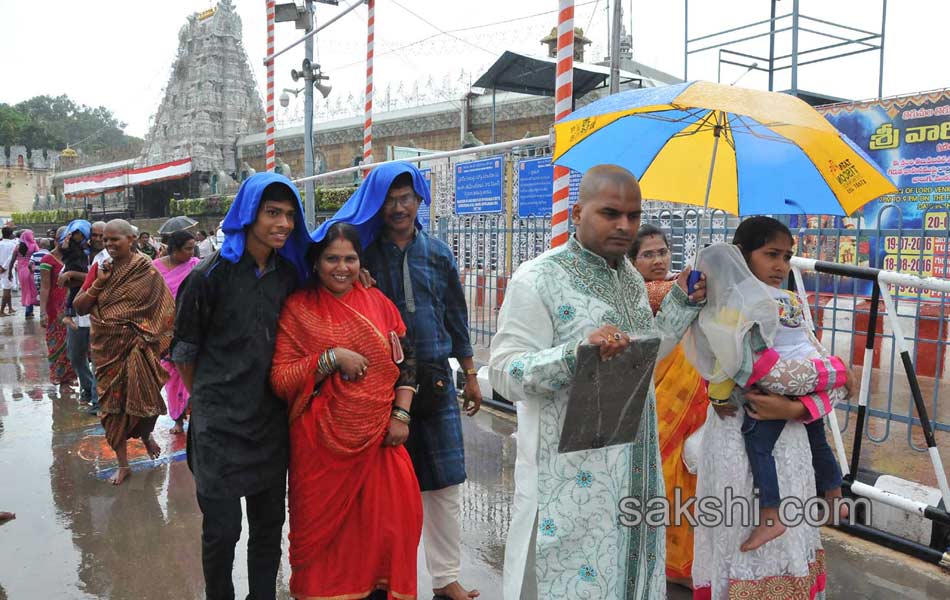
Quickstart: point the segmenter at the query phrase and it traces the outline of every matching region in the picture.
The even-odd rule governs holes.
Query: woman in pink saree
[[[164,279],[173,297],[176,298],[179,287],[199,261],[195,256],[196,241],[193,235],[186,231],[178,231],[169,235],[167,243],[167,255],[157,259],[153,263]],[[169,416],[176,421],[170,431],[175,434],[184,433],[184,422],[189,400],[189,394],[177,370],[172,362],[163,359],[161,363],[169,374],[169,378],[165,386]]]
[[[21,232],[19,245],[14,254],[16,274],[20,285],[21,302],[25,309],[25,316],[28,320],[33,318],[34,306],[39,304],[39,294],[35,282],[31,260],[33,254],[40,249],[35,241],[33,232],[28,229]]]

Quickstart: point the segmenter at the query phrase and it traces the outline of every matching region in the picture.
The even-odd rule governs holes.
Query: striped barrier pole
[[[363,163],[368,164],[373,162],[372,144],[372,115],[373,93],[373,68],[374,46],[374,18],[375,0],[367,0],[368,12],[367,41],[366,72],[365,105],[365,113],[363,139]]]
[[[556,68],[555,122],[567,116],[572,111],[573,95],[574,16],[574,0],[559,0],[558,30]],[[570,169],[555,165],[552,201],[552,248],[568,242],[569,192]]]
[[[267,20],[267,43],[266,106],[265,141],[265,171],[270,172],[275,172],[275,113],[274,74],[275,70],[274,47],[276,0],[266,0]]]

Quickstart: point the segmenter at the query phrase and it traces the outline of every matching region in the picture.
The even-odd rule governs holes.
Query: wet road
[[[77,393],[48,384],[44,342],[38,321],[26,321],[19,315],[0,320],[0,509],[17,513],[17,519],[0,527],[0,600],[109,598],[114,600],[201,599],[203,586],[200,562],[200,515],[195,498],[193,480],[183,460],[184,437],[169,435],[170,419],[160,419],[155,435],[163,450],[163,459],[149,462],[139,442],[129,442],[135,473],[118,489],[105,481],[116,465],[96,419],[80,410]],[[515,451],[514,422],[510,416],[485,410],[474,419],[464,419],[469,480],[464,486],[462,582],[479,588],[485,600],[499,600],[504,542],[510,516]],[[835,532],[826,534],[831,598],[879,598],[944,599],[950,597],[950,576],[940,570]],[[246,528],[234,563],[238,598],[246,595]],[[420,550],[419,598],[427,599],[430,585]],[[285,550],[279,585],[281,598],[287,598],[289,574]],[[689,599],[687,591],[671,587],[669,598]]]

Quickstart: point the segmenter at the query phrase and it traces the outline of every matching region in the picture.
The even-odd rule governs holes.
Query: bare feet
[[[155,441],[150,436],[143,441],[148,454],[153,460],[157,458],[161,455],[161,449]]]
[[[16,517],[15,513],[0,511],[0,524],[6,523],[8,521],[15,519]]]
[[[457,580],[456,581],[445,587],[438,589],[433,589],[433,592],[436,597],[452,600],[467,600],[477,598],[481,593],[477,590],[466,591]]]
[[[826,491],[824,495],[830,511],[838,510],[838,520],[832,518],[830,512],[827,523],[837,525],[848,520],[850,513],[848,504],[841,502],[843,498],[841,488],[836,488]]]
[[[173,434],[184,434],[183,421],[184,420],[180,419],[176,420],[175,424],[169,431]]]
[[[111,483],[116,486],[121,485],[126,478],[130,476],[131,472],[131,468],[127,466],[123,467],[119,466],[115,474],[110,480]]]
[[[786,528],[779,520],[777,507],[767,507],[761,509],[761,524],[755,528],[750,536],[740,547],[740,551],[745,552],[749,552],[780,536],[785,532]]]

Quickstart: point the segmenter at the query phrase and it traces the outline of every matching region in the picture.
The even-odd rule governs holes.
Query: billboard
[[[837,104],[818,108],[831,123],[870,156],[898,187],[898,193],[885,196],[866,205],[861,212],[861,229],[874,231],[879,225],[883,229],[902,229],[906,232],[902,237],[893,232],[866,240],[867,258],[860,256],[859,262],[880,268],[927,276],[947,277],[948,247],[946,235],[950,226],[950,89],[938,91],[874,101]],[[926,232],[941,232],[945,237],[927,237]]]

